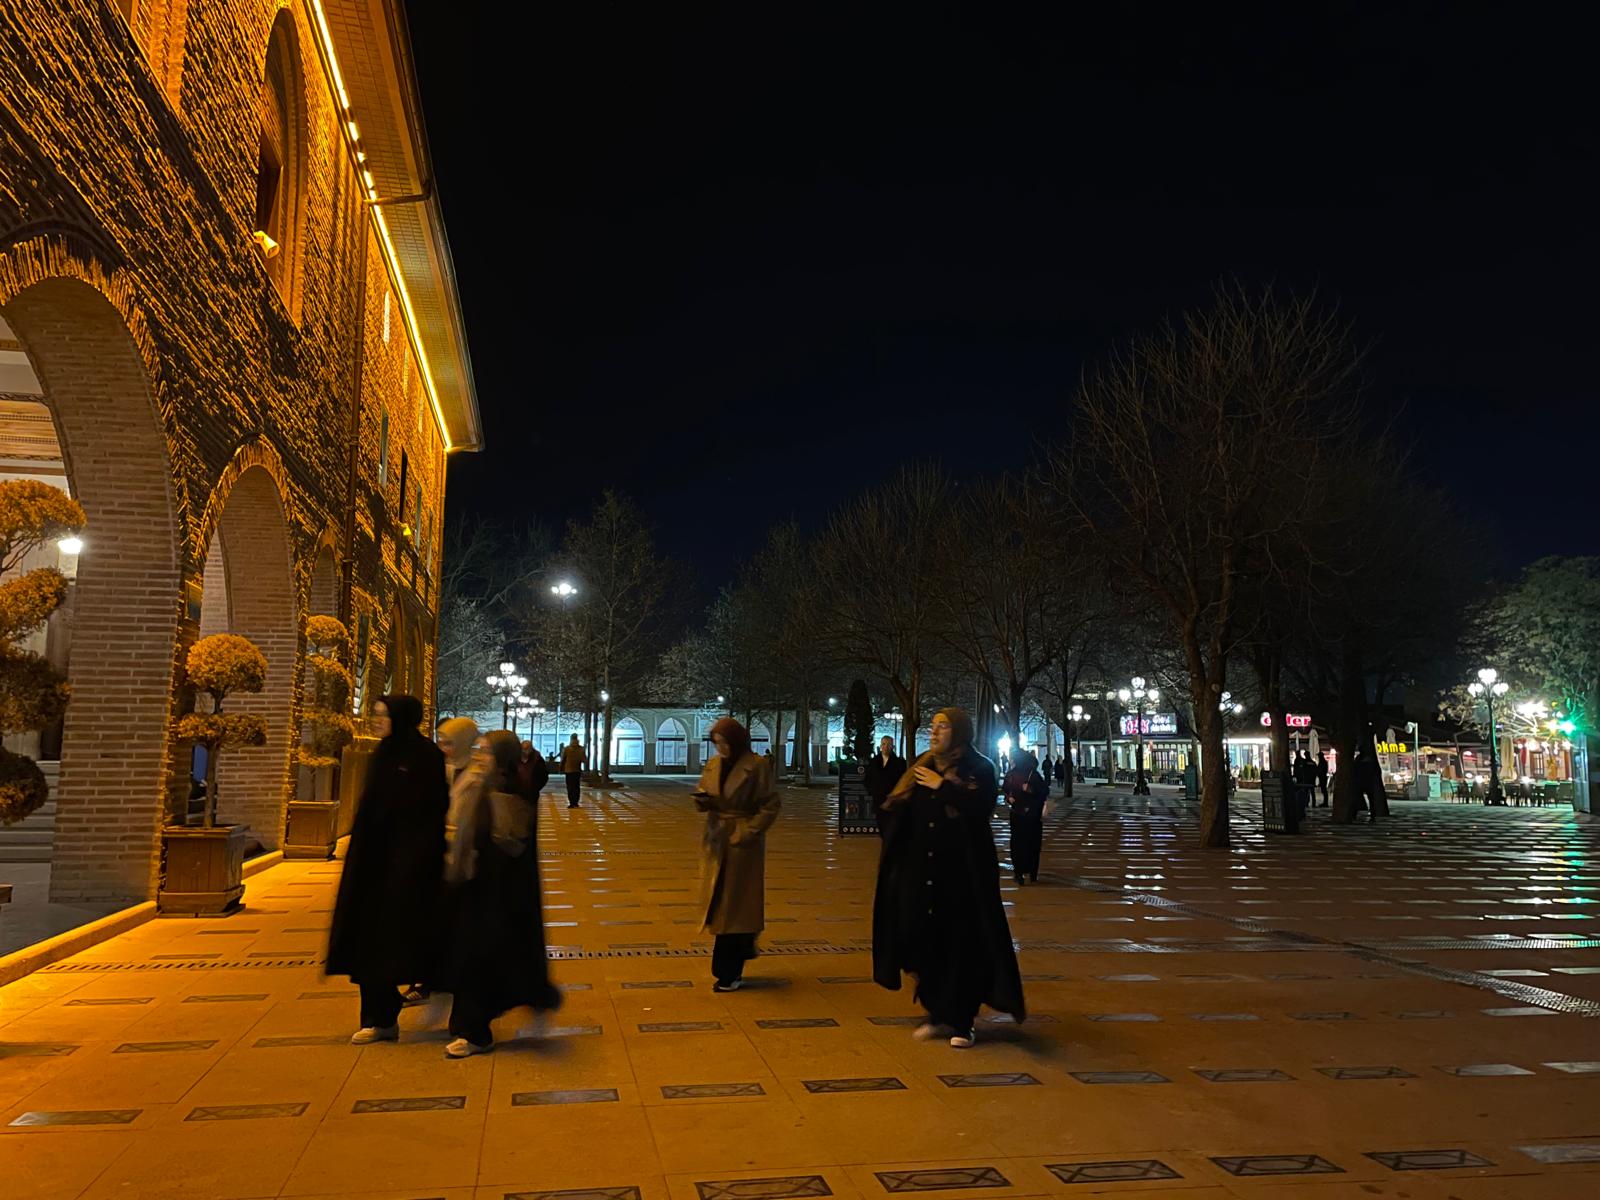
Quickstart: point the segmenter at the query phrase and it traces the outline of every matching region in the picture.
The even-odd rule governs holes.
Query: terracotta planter
[[[222,915],[239,909],[244,890],[242,867],[248,836],[248,825],[228,825],[213,828],[170,826],[162,830],[162,880],[158,898],[158,910],[164,915]]]

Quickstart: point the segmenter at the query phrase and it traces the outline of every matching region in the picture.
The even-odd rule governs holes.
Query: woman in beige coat
[[[719,753],[705,767],[694,795],[696,807],[707,815],[702,840],[702,928],[716,934],[712,965],[716,992],[732,992],[740,987],[745,963],[756,956],[756,937],[764,927],[764,834],[777,818],[781,806],[770,762],[752,752],[748,731],[733,718],[724,718],[712,725],[711,738]]]

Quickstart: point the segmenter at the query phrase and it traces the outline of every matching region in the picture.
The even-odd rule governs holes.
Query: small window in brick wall
[[[402,450],[401,457],[399,481],[399,515],[403,524],[406,518],[406,505],[408,497],[409,465],[406,451]]]
[[[383,297],[382,318],[382,338],[385,345],[389,344],[391,340],[391,293],[386,289]]]
[[[380,487],[386,487],[388,480],[389,419],[388,412],[384,411],[380,416],[378,468],[378,480]]]
[[[260,101],[261,121],[252,234],[268,272],[292,314],[299,319],[294,289],[299,219],[304,176],[303,139],[299,126],[304,105],[293,18],[281,12],[273,27],[269,42]]]

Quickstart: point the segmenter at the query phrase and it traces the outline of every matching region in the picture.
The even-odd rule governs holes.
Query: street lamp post
[[[1490,787],[1486,802],[1490,805],[1503,806],[1505,802],[1500,783],[1498,745],[1494,703],[1496,698],[1504,696],[1509,689],[1509,684],[1498,679],[1496,668],[1484,667],[1477,672],[1478,680],[1468,685],[1468,692],[1475,697],[1482,697],[1486,703],[1489,729],[1490,755]]]
[[[1083,723],[1089,721],[1090,717],[1081,704],[1074,703],[1067,715],[1067,725],[1063,732],[1066,739],[1066,759],[1064,781],[1064,795],[1069,798],[1073,795],[1075,768],[1073,752],[1073,742],[1078,739],[1073,729],[1081,729]]]
[[[518,697],[528,682],[527,678],[517,673],[516,666],[513,662],[500,662],[497,674],[488,676],[486,680],[488,687],[502,699],[502,728],[507,727],[512,701]]]
[[[550,586],[551,593],[560,600],[564,612],[568,611],[570,599],[578,594],[578,589],[569,581],[563,580]],[[560,744],[562,711],[563,681],[559,670],[557,676],[556,735],[558,745]]]
[[[1134,795],[1150,795],[1144,764],[1143,735],[1143,716],[1147,699],[1152,705],[1159,702],[1159,688],[1146,688],[1146,679],[1136,676],[1131,680],[1132,688],[1122,688],[1117,694],[1125,707],[1132,701],[1134,707],[1136,738],[1136,774]]]

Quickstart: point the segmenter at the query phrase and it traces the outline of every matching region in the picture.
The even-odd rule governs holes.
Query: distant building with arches
[[[17,748],[59,763],[50,858],[53,899],[102,902],[150,898],[159,882],[159,828],[186,816],[190,753],[168,736],[172,719],[193,704],[182,665],[195,638],[223,630],[251,637],[268,658],[267,690],[238,704],[268,717],[269,744],[225,756],[220,813],[268,849],[281,844],[299,740],[305,618],[330,613],[349,626],[358,716],[387,690],[432,696],[446,455],[482,441],[464,328],[412,70],[402,6],[242,0],[223,6],[156,0],[0,0],[0,478],[42,478],[77,497],[89,517],[79,554],[49,548],[34,565],[59,565],[72,581],[68,602],[34,646],[66,669],[74,690],[63,728],[17,739]]]

